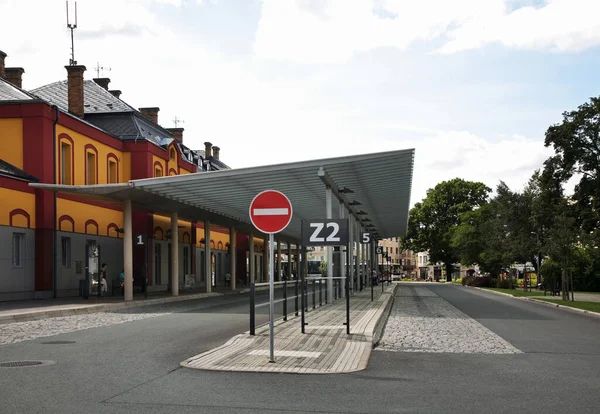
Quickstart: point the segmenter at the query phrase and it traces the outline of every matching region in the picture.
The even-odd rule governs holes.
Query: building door
[[[93,295],[99,295],[99,273],[100,259],[99,246],[96,246],[96,240],[86,240],[85,251],[85,267],[86,273],[85,275],[87,288],[89,289],[87,293]]]
[[[157,240],[155,243],[155,279],[154,283],[157,285],[161,285],[162,283],[162,279],[161,275],[162,269],[162,252],[161,245]]]

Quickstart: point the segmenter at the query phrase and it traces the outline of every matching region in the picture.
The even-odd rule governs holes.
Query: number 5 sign
[[[349,227],[347,219],[318,219],[314,220],[302,220],[302,243],[306,246],[334,246],[347,244],[349,239],[348,232]]]
[[[369,244],[371,241],[371,237],[370,232],[362,232],[361,234],[361,238],[360,243],[363,244]]]

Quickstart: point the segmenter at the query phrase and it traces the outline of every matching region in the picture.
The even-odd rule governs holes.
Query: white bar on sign
[[[254,209],[253,214],[257,216],[272,215],[288,215],[289,213],[289,209],[285,208],[265,208],[263,209]]]

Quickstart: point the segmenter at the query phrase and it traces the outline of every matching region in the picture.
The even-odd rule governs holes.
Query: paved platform
[[[289,318],[286,322],[278,321],[275,326],[275,363],[269,363],[269,329],[268,325],[256,330],[256,336],[251,336],[248,332],[235,336],[222,346],[185,360],[180,364],[188,368],[204,370],[290,373],[307,374],[328,374],[360,371],[366,368],[373,346],[380,338],[393,302],[394,292],[398,284],[386,286],[383,294],[380,287],[376,287],[374,301],[371,303],[371,290],[367,289],[351,296],[350,335],[346,334],[346,310],[345,299],[339,299],[331,305],[326,305],[306,313],[306,334],[301,333],[300,316]]]

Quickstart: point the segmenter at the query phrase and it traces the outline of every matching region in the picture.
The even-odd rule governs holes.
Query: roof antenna
[[[77,65],[77,61],[75,61],[74,56],[74,31],[77,27],[77,3],[75,0],[75,23],[71,24],[69,20],[69,5],[68,0],[66,2],[67,25],[68,29],[70,29],[71,33],[71,58],[69,62],[71,66]]]
[[[100,78],[100,75],[101,71],[108,70],[106,71],[111,71],[111,68],[109,67],[101,67],[99,63],[100,62],[97,62],[97,66],[93,69],[95,70],[97,74],[97,78]]]
[[[175,116],[173,120],[173,122],[175,126],[176,129],[180,123],[185,123],[185,121],[180,119]]]

